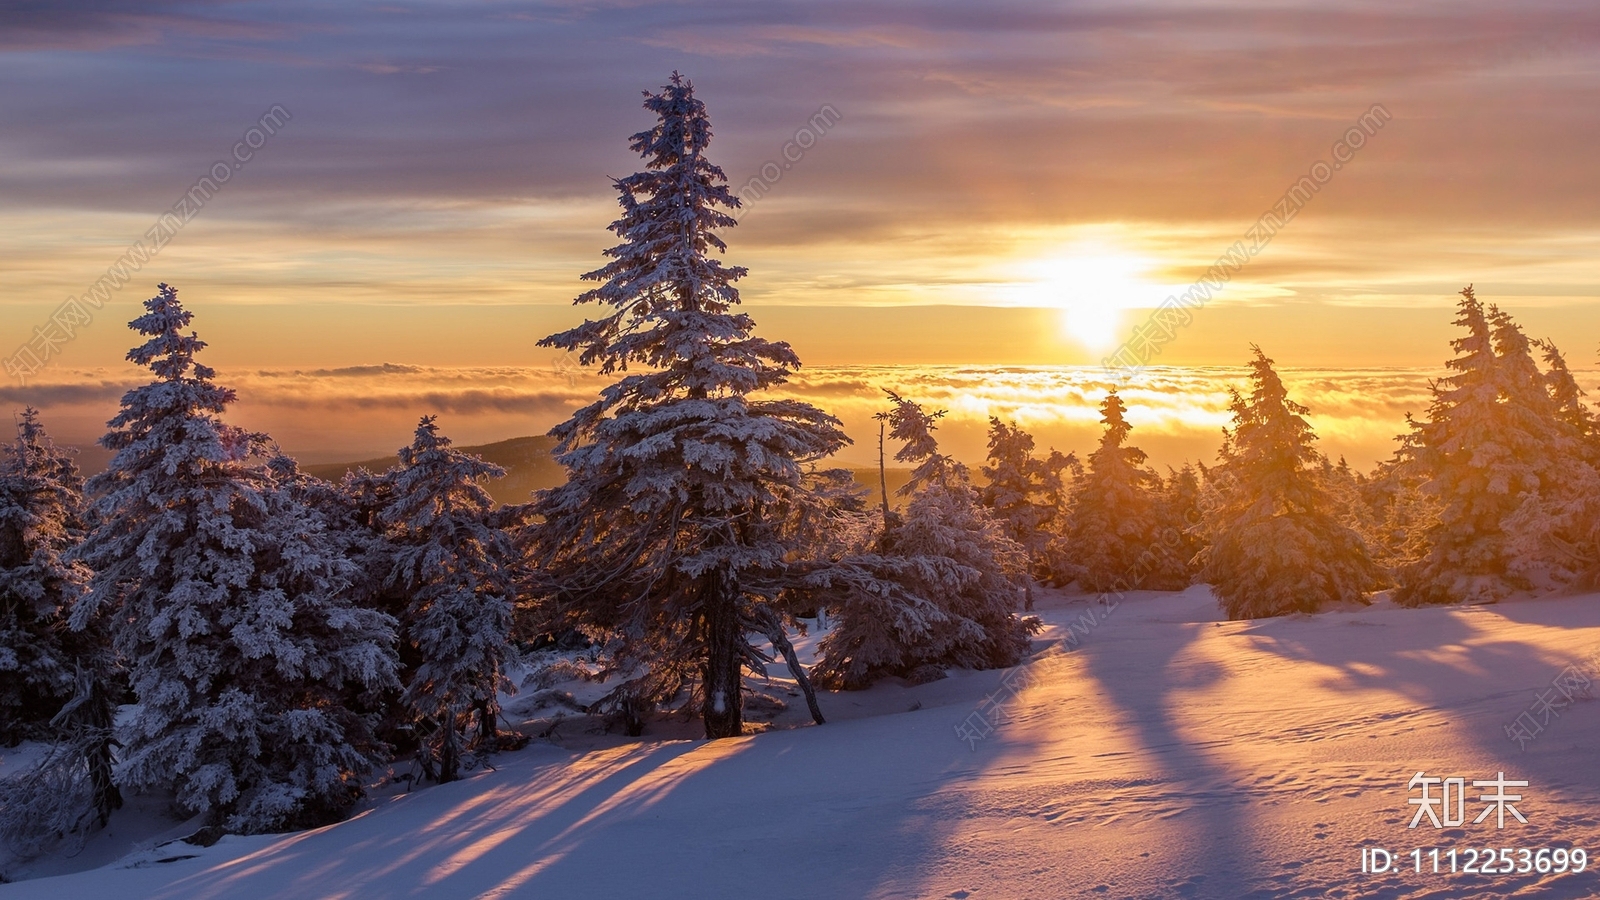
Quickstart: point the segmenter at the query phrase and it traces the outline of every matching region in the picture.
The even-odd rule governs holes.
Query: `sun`
[[[1124,337],[1124,309],[1159,305],[1163,287],[1151,281],[1147,275],[1154,267],[1153,260],[1110,243],[1095,241],[1074,244],[1032,266],[1036,277],[1028,292],[1036,305],[1061,309],[1061,327],[1066,334],[1088,349],[1098,352],[1110,350]]]

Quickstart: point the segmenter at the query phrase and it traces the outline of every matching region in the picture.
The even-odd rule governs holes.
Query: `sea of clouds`
[[[878,428],[871,416],[887,407],[886,389],[946,413],[938,433],[946,449],[972,464],[982,462],[990,417],[1016,422],[1034,435],[1041,451],[1051,447],[1086,454],[1099,438],[1099,407],[1107,391],[1118,386],[1134,428],[1132,440],[1160,466],[1213,460],[1229,418],[1230,391],[1249,389],[1245,369],[1237,367],[1150,367],[1121,384],[1097,367],[867,366],[806,368],[797,373],[780,392],[813,403],[838,417],[855,443],[841,454],[840,462],[863,466],[876,461]],[[419,416],[433,413],[460,445],[542,433],[580,406],[592,402],[605,379],[572,363],[533,367],[431,367],[397,364],[305,369],[224,369],[217,379],[239,393],[229,419],[242,426],[270,433],[284,448],[312,463],[386,455],[408,441]],[[1394,437],[1406,429],[1405,415],[1425,415],[1437,369],[1283,369],[1292,399],[1308,407],[1323,451],[1365,470],[1393,453]],[[42,409],[47,426],[62,444],[93,444],[123,393],[141,382],[137,371],[59,371],[53,381],[0,387],[0,402],[16,410],[27,403]],[[1580,384],[1594,385],[1596,373],[1579,372]]]

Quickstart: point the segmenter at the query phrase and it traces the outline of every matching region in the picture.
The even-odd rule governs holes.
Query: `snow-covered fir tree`
[[[464,749],[494,750],[500,709],[496,692],[513,688],[503,671],[512,615],[513,548],[508,534],[488,522],[495,506],[480,480],[505,474],[501,468],[453,448],[450,439],[440,434],[433,415],[421,418],[413,443],[399,451],[399,464],[385,475],[393,490],[377,518],[391,555],[387,586],[408,600],[399,614],[402,658],[414,661],[403,674],[405,689],[402,699],[426,734],[424,765],[443,783],[459,777]]]
[[[75,626],[101,616],[127,666],[140,711],[121,736],[125,749],[118,782],[133,789],[172,788],[181,806],[207,814],[213,825],[234,832],[262,832],[323,822],[342,814],[362,793],[362,779],[381,749],[371,738],[368,720],[351,710],[351,698],[394,682],[393,620],[378,612],[354,607],[344,596],[355,566],[328,551],[320,522],[279,488],[263,461],[270,449],[266,437],[228,425],[220,418],[236,394],[214,382],[215,372],[193,358],[206,345],[187,329],[193,316],[165,283],[130,326],[149,339],[127,356],[156,375],[152,382],[127,392],[101,443],[115,453],[108,469],[88,484],[98,518],[80,553],[95,572],[90,590],[72,612]]]
[[[1370,524],[1369,548],[1388,585],[1397,585],[1402,573],[1419,562],[1428,552],[1427,532],[1437,520],[1438,510],[1437,498],[1423,489],[1427,478],[1414,458],[1420,425],[1409,413],[1406,418],[1408,432],[1396,436],[1398,447],[1391,458],[1380,463],[1370,475],[1358,476],[1358,490],[1367,510],[1367,520]]]
[[[1600,501],[1600,476],[1590,462],[1581,401],[1570,393],[1575,386],[1558,350],[1553,355],[1561,369],[1542,373],[1532,353],[1536,346],[1506,312],[1491,304],[1488,311],[1497,363],[1507,388],[1502,410],[1514,420],[1514,427],[1536,437],[1542,448],[1530,462],[1537,473],[1538,490],[1524,493],[1515,512],[1503,522],[1510,552],[1509,574],[1535,588],[1546,589],[1568,584],[1596,563],[1592,547],[1594,513]]]
[[[1198,570],[1197,559],[1205,544],[1200,529],[1204,470],[1187,463],[1179,470],[1170,470],[1152,501],[1156,531],[1151,550],[1157,555],[1144,582],[1147,588],[1159,590],[1182,590],[1193,583]]]
[[[891,390],[885,389],[884,393],[893,405],[884,415],[890,429],[889,437],[902,443],[894,458],[898,463],[914,463],[907,482],[896,491],[901,496],[912,497],[925,485],[971,484],[970,474],[964,464],[940,450],[934,433],[940,420],[947,414],[946,410],[927,411],[921,405],[903,398]]]
[[[82,482],[70,453],[54,447],[32,407],[20,414],[16,442],[0,451],[0,737],[12,744],[24,736],[50,741],[53,746],[37,766],[0,783],[0,838],[27,855],[71,834],[83,835],[92,824],[102,824],[122,800],[112,778],[114,740],[111,731],[119,685],[110,646],[100,622],[90,622],[75,630],[68,626],[69,615],[86,590],[92,573],[70,554],[84,532]]]
[[[41,727],[51,719],[74,691],[74,660],[65,619],[85,589],[90,573],[82,564],[69,560],[68,553],[83,534],[82,482],[71,456],[53,445],[39,421],[37,411],[30,407],[20,414],[15,442],[0,450],[0,744],[12,746],[25,737],[46,737]]]
[[[1485,309],[1470,286],[1463,290],[1455,323],[1468,333],[1451,341],[1457,356],[1446,363],[1452,374],[1436,383],[1426,422],[1417,423],[1405,449],[1437,509],[1424,534],[1427,550],[1400,573],[1396,600],[1409,604],[1494,600],[1518,590],[1551,585],[1571,576],[1574,563],[1557,543],[1578,526],[1573,520],[1592,485],[1593,469],[1581,463],[1581,441],[1564,426],[1544,376],[1532,356],[1530,343],[1508,315],[1495,308]]]
[[[1456,324],[1468,332],[1450,342],[1457,355],[1446,364],[1453,374],[1435,384],[1427,421],[1417,423],[1409,449],[1415,468],[1426,475],[1423,490],[1437,500],[1437,517],[1427,530],[1427,551],[1401,574],[1397,600],[1412,604],[1498,598],[1517,588],[1508,577],[1508,556],[1502,522],[1520,504],[1519,495],[1529,487],[1529,476],[1508,446],[1500,443],[1501,413],[1501,380],[1486,312],[1470,287],[1463,289]]]
[[[1564,355],[1551,340],[1539,340],[1531,343],[1540,350],[1547,367],[1545,379],[1556,417],[1578,441],[1581,456],[1592,465],[1600,463],[1600,419],[1583,399],[1586,395],[1577,382],[1566,362]]]
[[[1034,559],[1036,572],[1041,581],[1057,587],[1064,587],[1076,577],[1070,546],[1066,535],[1071,494],[1085,476],[1084,465],[1075,452],[1064,454],[1052,448],[1049,456],[1041,462],[1041,492],[1040,505],[1053,511],[1048,536],[1043,549]]]
[[[1233,391],[1233,426],[1226,430],[1219,465],[1212,470],[1201,526],[1209,545],[1202,551],[1202,578],[1211,585],[1230,620],[1315,611],[1328,603],[1362,600],[1375,585],[1378,574],[1362,536],[1340,519],[1336,504],[1320,477],[1321,456],[1313,447],[1316,436],[1304,417],[1309,411],[1290,399],[1270,360],[1255,346],[1251,369],[1252,393],[1247,397]]]
[[[1048,537],[1046,525],[1055,513],[1040,502],[1040,462],[1033,454],[1035,444],[1033,436],[1012,423],[991,416],[989,424],[987,464],[979,468],[986,481],[980,493],[983,503],[1003,525],[1009,537],[1027,549],[1032,543]]]
[[[1075,454],[1064,455],[1052,448],[1048,457],[1041,459],[1034,455],[1034,437],[1014,424],[990,417],[987,465],[979,469],[987,482],[980,492],[981,500],[1001,524],[1007,535],[1027,552],[1030,563],[1030,576],[1048,580],[1061,565],[1050,556],[1051,542],[1060,532],[1063,507],[1064,481],[1078,465]]]
[[[1378,525],[1361,492],[1361,478],[1342,456],[1337,462],[1324,456],[1319,459],[1318,474],[1324,488],[1332,499],[1334,510],[1339,520],[1363,536],[1368,545],[1370,551],[1377,535]]]
[[[888,417],[892,436],[903,443],[896,460],[915,464],[910,481],[899,492],[910,499],[902,516],[886,524],[871,545],[858,546],[807,575],[804,588],[835,612],[834,630],[819,643],[818,677],[828,684],[849,688],[863,687],[886,674],[922,678],[922,671],[952,666],[980,669],[1016,665],[1026,652],[1034,620],[1019,620],[1017,613],[1027,566],[1026,554],[982,504],[965,466],[939,451],[933,432],[942,411],[928,413],[920,405],[889,393],[894,406]]]
[[[1600,587],[1600,419],[1584,400],[1585,392],[1579,387],[1561,352],[1552,341],[1542,340],[1533,343],[1540,350],[1548,368],[1545,378],[1559,427],[1575,450],[1576,459],[1569,458],[1563,461],[1569,481],[1554,516],[1543,520],[1551,528],[1543,536],[1533,535],[1532,539],[1541,552],[1555,555],[1568,581],[1585,588]],[[1537,505],[1524,511],[1523,521],[1536,520],[1544,511]]]
[[[1145,465],[1146,453],[1125,443],[1132,427],[1125,418],[1126,408],[1116,390],[1108,393],[1101,407],[1104,430],[1099,447],[1089,456],[1084,478],[1075,485],[1071,498],[1065,538],[1075,577],[1084,589],[1096,592],[1146,587],[1158,571],[1170,568],[1164,561],[1155,500],[1161,485],[1159,476]]]
[[[567,469],[567,484],[540,494],[533,508],[542,521],[533,536],[530,556],[542,580],[551,621],[609,636],[618,648],[618,669],[628,674],[607,701],[636,731],[644,713],[689,685],[697,685],[707,738],[733,737],[742,731],[742,669],[762,667],[764,658],[745,638],[751,628],[771,633],[776,573],[793,549],[770,510],[785,493],[800,490],[805,464],[830,454],[847,442],[835,418],[806,403],[756,396],[784,382],[800,362],[788,344],[755,337],[752,318],[735,310],[743,267],[726,266],[715,256],[726,248],[717,231],[737,224],[727,211],[739,207],[722,171],[704,156],[712,135],[710,121],[690,82],[675,74],[659,93],[646,93],[645,105],[659,120],[629,142],[647,169],[616,181],[622,214],[610,227],[623,241],[605,252],[611,262],[583,277],[601,284],[576,299],[612,310],[539,343],[580,353],[580,361],[610,375],[639,367],[603,390],[600,399],[555,428],[558,461]]]

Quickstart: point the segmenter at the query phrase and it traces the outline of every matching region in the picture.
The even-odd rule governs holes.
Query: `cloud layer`
[[[385,455],[407,441],[419,415],[438,414],[442,428],[460,443],[479,443],[543,432],[594,398],[602,379],[570,366],[459,368],[384,365],[327,370],[222,370],[219,381],[238,390],[239,401],[230,416],[237,424],[271,433],[282,445],[312,463]],[[780,393],[809,401],[841,418],[855,443],[840,458],[864,466],[876,460],[877,429],[871,415],[886,408],[885,388],[932,408],[949,410],[938,433],[946,448],[976,466],[983,459],[990,416],[1016,422],[1035,435],[1040,447],[1088,453],[1100,435],[1098,406],[1112,384],[1097,367],[815,367],[798,374]],[[1293,399],[1308,406],[1324,452],[1365,469],[1391,454],[1406,413],[1424,413],[1435,370],[1410,369],[1360,370],[1283,369]],[[1244,369],[1155,367],[1121,388],[1136,442],[1160,465],[1213,459],[1228,415],[1229,389],[1245,386]],[[0,406],[40,406],[47,425],[62,443],[89,443],[99,435],[122,393],[138,383],[137,379],[90,378],[74,374],[71,382],[0,388]],[[1600,375],[1583,371],[1579,379],[1588,385]]]

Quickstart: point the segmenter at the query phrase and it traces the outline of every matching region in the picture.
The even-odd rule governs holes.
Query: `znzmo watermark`
[[[231,147],[231,157],[218,160],[169,207],[145,233],[144,237],[133,242],[83,294],[70,296],[53,312],[45,323],[33,329],[33,335],[3,362],[6,373],[22,381],[42,370],[80,330],[92,322],[94,312],[100,310],[108,300],[169,243],[176,235],[255,155],[293,116],[282,104],[274,104]]]
[[[780,154],[783,161],[768,160],[759,168],[758,173],[743,185],[737,193],[742,211],[746,211],[769,192],[781,179],[785,173],[804,158],[806,152],[842,118],[842,114],[830,104],[825,104],[781,147]]]
[[[1298,213],[1368,141],[1394,117],[1383,105],[1375,104],[1355,121],[1331,147],[1332,163],[1319,159],[1310,166],[1308,171],[1289,186],[1272,206],[1259,216],[1243,237],[1228,248],[1199,280],[1182,293],[1169,296],[1132,334],[1114,353],[1103,359],[1102,364],[1110,376],[1120,381],[1130,378],[1177,335],[1178,330],[1193,322],[1193,310],[1202,307],[1271,242],[1276,233],[1296,217]]]

